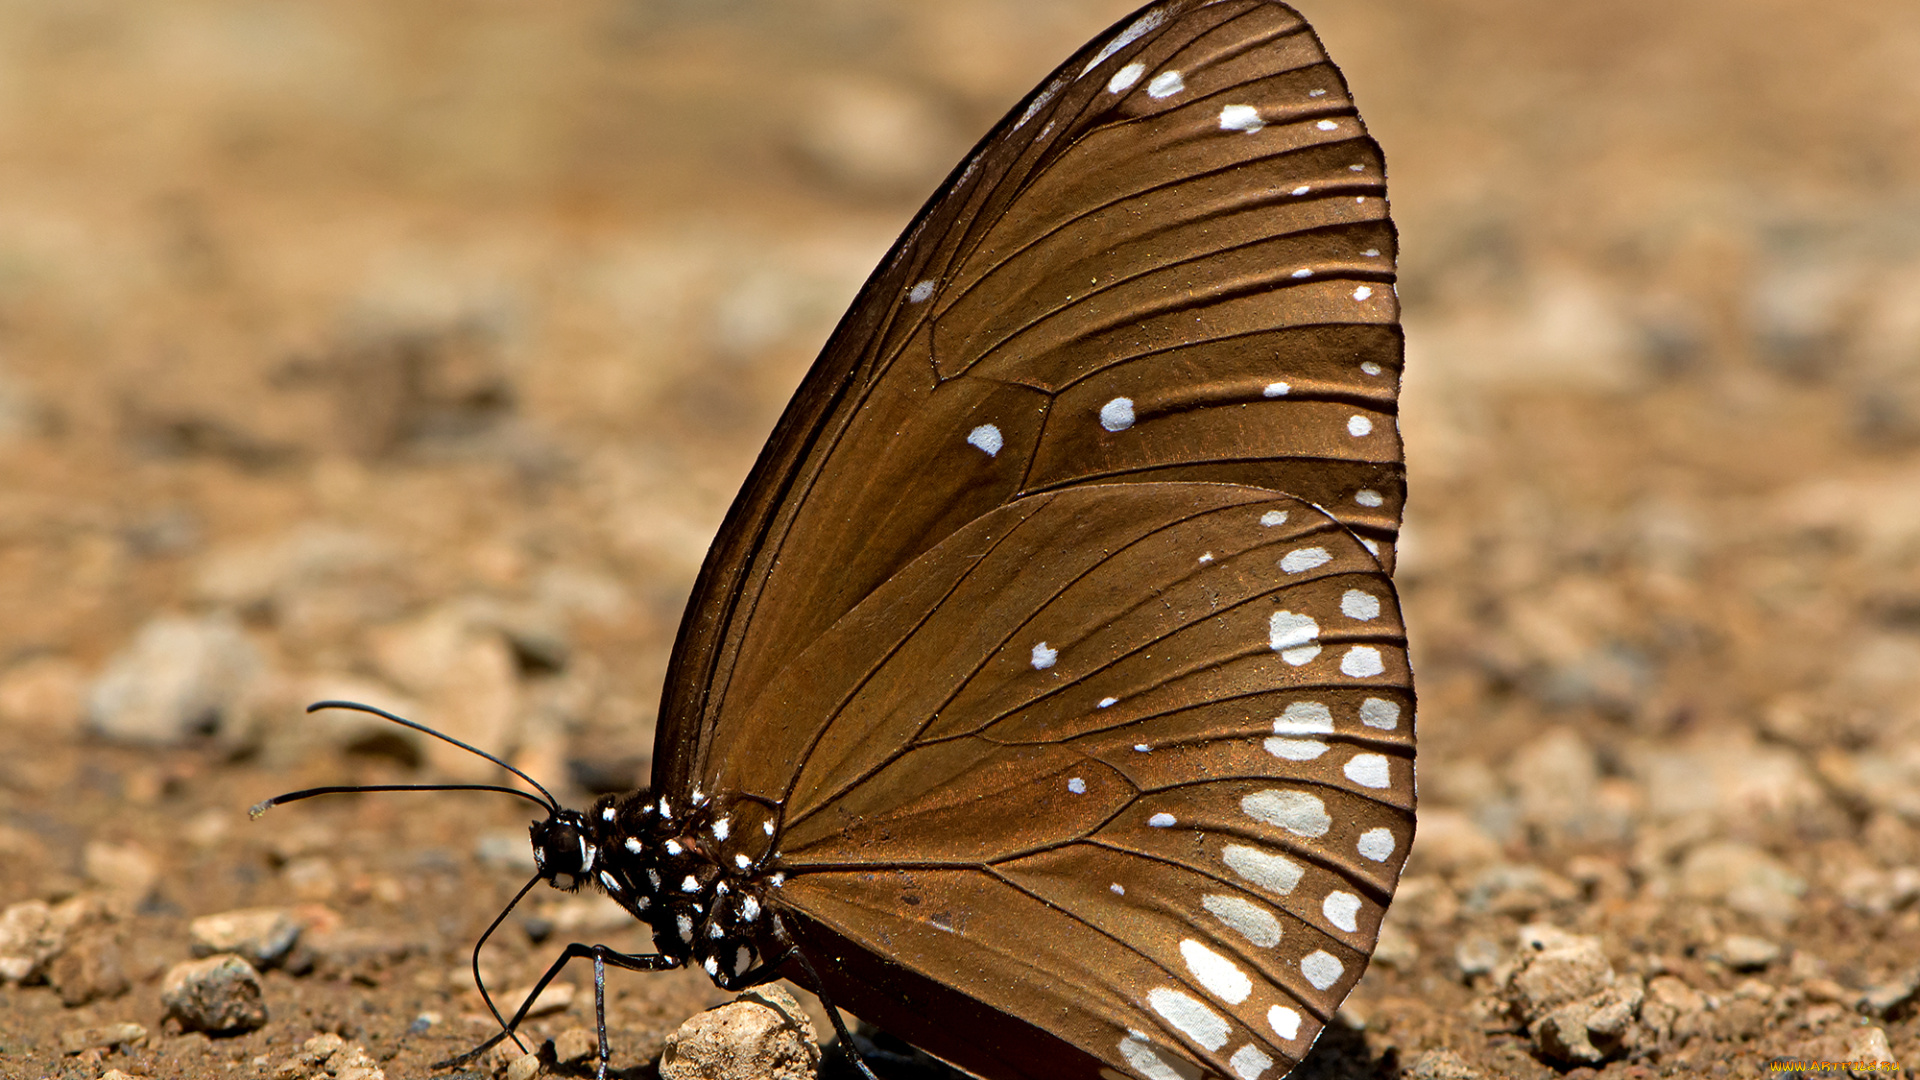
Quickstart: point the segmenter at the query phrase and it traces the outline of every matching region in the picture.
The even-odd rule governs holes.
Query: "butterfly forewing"
[[[806,645],[908,561],[974,519],[1027,493],[1091,482],[1185,479],[1257,484],[1316,501],[1375,544],[1388,566],[1404,488],[1393,407],[1401,358],[1380,158],[1313,35],[1289,8],[1256,0],[1224,0],[1207,6],[1166,4],[1157,23],[1090,68],[1101,47],[1089,47],[991,135],[934,199],[863,292],[801,388],[733,510],[697,587],[663,705],[656,784],[682,790],[713,772],[697,765],[714,745],[734,745],[729,719]]]
[[[1337,72],[1297,13],[1269,0],[1170,0],[1128,19],[1057,70],[958,167],[868,282],[784,415],[710,553],[677,644],[657,739],[655,789],[745,793],[781,806],[776,858],[789,875],[777,903],[838,1002],[988,1076],[1277,1077],[1298,1059],[1364,967],[1412,834],[1412,687],[1390,574],[1404,491],[1396,402],[1402,356],[1383,166]]]

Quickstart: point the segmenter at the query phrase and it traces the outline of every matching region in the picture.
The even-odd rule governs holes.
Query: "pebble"
[[[106,927],[92,927],[79,930],[70,935],[64,947],[48,964],[46,977],[65,1007],[74,1008],[98,1000],[120,996],[130,989],[130,982],[124,967],[118,933]]]
[[[66,947],[72,933],[85,927],[104,925],[112,921],[112,915],[98,896],[82,895],[51,905],[39,900],[24,901],[8,906],[0,915],[0,981],[16,985],[41,981],[46,977],[49,965]]]
[[[1501,856],[1500,846],[1469,815],[1458,811],[1424,808],[1409,857],[1408,873],[1449,873],[1493,862]]]
[[[1454,955],[1455,963],[1461,974],[1469,980],[1495,971],[1505,957],[1505,950],[1496,942],[1488,938],[1476,935],[1464,938],[1455,946]]]
[[[555,1061],[564,1064],[572,1064],[597,1059],[598,1043],[595,1033],[585,1028],[577,1027],[568,1029],[554,1038]]]
[[[1656,1040],[1663,1043],[1683,1041],[1706,1030],[1710,1017],[1707,998],[1680,979],[1669,975],[1654,976],[1647,984],[1645,999],[1642,1004],[1640,1019]]]
[[[1878,1026],[1869,1026],[1857,1030],[1849,1041],[1844,1060],[1859,1063],[1898,1064],[1893,1054],[1886,1032]],[[1856,1068],[1849,1071],[1856,1077],[1887,1077],[1889,1073],[1877,1070]]]
[[[519,1056],[511,1061],[504,1071],[504,1080],[530,1080],[539,1075],[542,1069],[542,1063],[538,1055],[530,1053]]]
[[[284,908],[257,908],[230,911],[198,918],[190,922],[189,933],[192,953],[199,958],[219,953],[233,953],[246,959],[257,969],[264,970],[277,965],[283,961],[299,939],[302,927]]]
[[[1920,867],[1901,866],[1888,870],[1857,868],[1844,875],[1837,886],[1837,893],[1848,906],[1872,916],[1881,917],[1915,902],[1920,896]]]
[[[1463,892],[1462,907],[1469,913],[1526,917],[1559,903],[1566,903],[1580,898],[1580,888],[1559,875],[1532,864],[1496,863],[1481,870],[1471,878]]]
[[[547,985],[526,1011],[525,1017],[529,1019],[562,1012],[571,1007],[576,995],[575,987],[571,983],[556,981]],[[513,1009],[517,1009],[520,1003],[526,1000],[532,990],[531,985],[512,989],[506,993],[497,995],[497,999],[504,1007],[510,1004]]]
[[[394,966],[409,957],[424,950],[413,941],[385,931],[363,928],[310,928],[303,934],[299,953],[305,959],[310,958],[313,967],[322,974],[368,977]]]
[[[94,840],[85,846],[82,856],[83,871],[87,880],[112,894],[117,901],[128,907],[136,906],[149,897],[159,878],[159,863],[152,854],[136,844],[113,844]]]
[[[694,1016],[668,1037],[658,1063],[661,1080],[811,1080],[816,1075],[821,1055],[810,1020],[795,1000],[780,987],[769,985],[751,990],[727,1004]]]
[[[1411,1059],[1409,1074],[1412,1080],[1482,1080],[1483,1074],[1471,1066],[1454,1051],[1443,1049],[1424,1051]]]
[[[306,1040],[300,1051],[291,1056],[272,1073],[275,1080],[384,1080],[384,1073],[370,1057],[362,1044],[349,1043],[337,1034],[323,1033]]]
[[[1735,971],[1755,971],[1763,969],[1779,961],[1783,953],[1782,947],[1773,941],[1749,935],[1728,935],[1709,955]]]
[[[258,973],[244,960],[230,953],[177,964],[165,974],[160,998],[169,1018],[177,1019],[185,1030],[224,1033],[252,1031],[264,1026],[269,1018]]]
[[[1676,884],[1681,895],[1694,899],[1718,901],[1731,909],[1777,924],[1789,923],[1799,910],[1800,898],[1806,891],[1806,882],[1789,871],[1783,864],[1757,847],[1739,841],[1717,841],[1699,845],[1687,853],[1677,873]]]
[[[265,661],[233,616],[222,613],[196,618],[174,615],[162,616],[146,622],[129,645],[112,658],[89,690],[85,722],[92,731],[111,740],[147,745],[176,745],[208,735],[229,743],[245,740],[241,703],[265,671]]]
[[[1638,1014],[1645,992],[1637,977],[1617,978],[1596,937],[1576,935],[1545,924],[1533,924],[1521,928],[1516,960],[1504,978],[1503,995],[1513,1016],[1525,1026],[1539,1055],[1566,1064],[1596,1064],[1623,1053],[1630,1023]]]
[[[77,1054],[89,1049],[110,1049],[116,1047],[133,1047],[146,1046],[148,1039],[148,1030],[140,1024],[128,1022],[68,1029],[60,1033],[59,1039],[63,1054]]]
[[[1858,998],[1858,1007],[1861,1012],[1880,1019],[1890,1019],[1920,996],[1920,969],[1915,969],[1893,979],[1868,987]]]
[[[40,656],[10,667],[0,677],[0,726],[14,727],[40,738],[68,736],[79,726],[84,708],[86,677],[81,666],[66,657]]]
[[[1400,970],[1407,970],[1413,967],[1420,955],[1420,948],[1415,937],[1389,920],[1380,927],[1372,958],[1372,963]]]

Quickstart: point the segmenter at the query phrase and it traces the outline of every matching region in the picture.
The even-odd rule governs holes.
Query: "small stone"
[[[44,975],[45,966],[64,945],[64,930],[53,923],[50,905],[41,900],[27,900],[8,906],[0,915],[0,979],[12,985],[36,981]]]
[[[1483,1074],[1451,1050],[1436,1049],[1423,1052],[1413,1058],[1410,1064],[1410,1075],[1413,1080],[1482,1080]]]
[[[1704,1032],[1710,1017],[1706,998],[1676,977],[1660,974],[1647,983],[1646,997],[1641,1006],[1640,1019],[1658,1041],[1681,1041]]]
[[[1885,1031],[1878,1026],[1869,1026],[1857,1030],[1849,1041],[1845,1056],[1846,1061],[1858,1063],[1897,1064]],[[1864,1068],[1855,1068],[1850,1070],[1853,1076],[1862,1078],[1887,1076],[1886,1071]]]
[[[1903,866],[1888,870],[1859,867],[1841,878],[1836,891],[1849,906],[1872,916],[1881,917],[1906,906],[1920,898],[1920,867]]]
[[[148,897],[159,877],[159,865],[154,856],[136,844],[113,844],[95,841],[87,843],[82,854],[83,869],[87,880],[107,891],[124,904],[137,905]]]
[[[1454,952],[1455,963],[1462,975],[1469,979],[1493,973],[1505,956],[1505,952],[1499,944],[1486,937],[1475,935],[1463,939],[1456,946]]]
[[[554,1038],[555,1057],[558,1062],[565,1064],[579,1063],[592,1058],[597,1059],[598,1042],[594,1033],[584,1028],[577,1027],[566,1030]]]
[[[1418,960],[1420,953],[1419,945],[1413,936],[1390,921],[1382,924],[1377,939],[1371,963],[1398,970],[1409,970]]]
[[[542,1065],[538,1055],[529,1053],[515,1058],[507,1067],[504,1073],[505,1080],[532,1080],[541,1073]]]
[[[1525,917],[1557,904],[1579,899],[1580,890],[1566,879],[1535,865],[1499,863],[1484,868],[1472,878],[1464,892],[1463,907],[1471,913]]]
[[[119,1069],[110,1069],[101,1074],[100,1080],[136,1080],[132,1075]]]
[[[1529,1023],[1559,1006],[1594,995],[1613,984],[1613,972],[1597,938],[1570,934],[1550,926],[1536,924],[1522,928],[1517,966],[1507,979],[1506,996],[1519,1020]]]
[[[1468,815],[1457,811],[1438,810],[1424,811],[1409,856],[1408,873],[1449,873],[1495,862],[1501,855],[1500,845]]]
[[[1681,895],[1689,898],[1718,901],[1733,909],[1780,925],[1790,921],[1799,910],[1799,898],[1806,890],[1806,882],[1789,871],[1779,861],[1752,845],[1730,841],[1702,844],[1687,854],[1676,878]]]
[[[1435,875],[1411,875],[1402,878],[1395,892],[1387,919],[1414,930],[1437,930],[1450,925],[1458,916],[1460,906],[1458,898],[1445,880]]]
[[[300,1049],[272,1072],[276,1080],[384,1080],[384,1073],[368,1055],[363,1045],[348,1042],[337,1034],[321,1033],[306,1040]]]
[[[1873,985],[1860,994],[1857,1008],[1868,1015],[1881,1019],[1892,1019],[1920,995],[1920,970],[1914,970],[1894,979]]]
[[[71,1055],[90,1049],[110,1049],[116,1047],[134,1047],[147,1045],[148,1030],[138,1023],[124,1022],[114,1024],[69,1029],[60,1033],[59,1039],[63,1053]]]
[[[73,1008],[94,1001],[118,996],[130,989],[130,981],[125,973],[118,936],[105,926],[79,930],[72,935],[60,953],[48,964],[46,977],[66,1007]]]
[[[177,1020],[184,1030],[226,1033],[257,1030],[267,1022],[268,1014],[258,973],[244,960],[230,953],[199,960],[184,962],[169,970],[164,978],[161,996],[168,1017]]]
[[[1735,971],[1755,971],[1763,969],[1777,962],[1783,953],[1781,946],[1767,939],[1746,935],[1728,935],[1710,955]]]
[[[241,703],[263,673],[265,662],[236,619],[224,613],[198,618],[163,616],[147,622],[127,647],[112,659],[90,690],[86,719],[90,729],[112,740],[151,745],[175,745],[200,736],[230,739],[239,734]]]
[[[0,726],[10,726],[39,738],[68,734],[78,727],[82,713],[86,682],[83,670],[77,663],[64,657],[40,656],[10,668],[0,677]]]
[[[188,928],[193,955],[200,957],[221,953],[232,953],[243,957],[260,970],[271,968],[284,960],[300,937],[301,927],[285,909],[275,908],[239,909],[194,919]]]
[[[385,931],[363,928],[310,929],[303,933],[297,955],[310,959],[314,968],[323,974],[369,977],[392,967],[421,950],[414,942]],[[552,986],[568,986],[571,990],[570,984],[557,983]]]
[[[792,996],[778,987],[770,985],[753,989],[727,1004],[696,1015],[667,1038],[659,1063],[661,1080],[813,1080],[821,1057],[811,1022]]]

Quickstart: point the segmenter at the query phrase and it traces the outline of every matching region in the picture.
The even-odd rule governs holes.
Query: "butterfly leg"
[[[774,938],[783,948],[782,961],[789,956],[798,961],[808,976],[816,996],[820,1001],[835,1031],[840,1046],[850,1062],[865,1080],[879,1080],[853,1042],[852,1036],[825,989],[824,983],[805,955],[792,940],[778,916],[773,914],[770,923]]]
[[[662,954],[624,954],[600,945],[571,943],[535,984],[511,1019],[504,1024],[502,1031],[469,1051],[433,1065],[434,1069],[459,1067],[472,1061],[512,1036],[541,993],[571,960],[577,958],[591,958],[595,961],[596,1017],[598,1021],[600,1076],[603,1080],[608,1056],[604,1019],[604,965],[635,971],[662,971],[682,967],[680,959]]]

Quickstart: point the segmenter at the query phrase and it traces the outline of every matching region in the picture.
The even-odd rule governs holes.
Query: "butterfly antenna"
[[[502,1016],[486,987],[480,971],[479,958],[484,944],[530,890],[543,880],[542,875],[536,873],[515,895],[478,938],[471,954],[471,965],[476,985],[488,1009],[507,1037],[512,1039],[522,1052],[526,1052],[526,1047],[519,1039],[517,1034]],[[490,1042],[497,1045],[498,1038]]]
[[[342,709],[367,713],[438,739],[482,758],[514,774],[539,792],[539,798],[518,789],[492,785],[382,785],[327,787],[302,790],[268,799],[250,809],[250,816],[256,819],[274,806],[324,794],[390,791],[424,791],[479,790],[512,794],[536,802],[555,815],[563,811],[559,802],[546,788],[523,771],[487,752],[426,726],[373,706],[348,701],[326,700],[310,704],[305,711],[310,714],[325,709]]]

